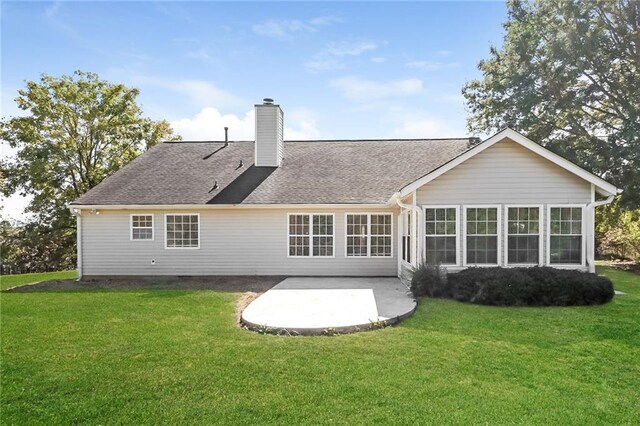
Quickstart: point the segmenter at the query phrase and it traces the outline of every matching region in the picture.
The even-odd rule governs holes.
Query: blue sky
[[[489,46],[501,43],[507,6],[501,2],[287,3],[143,2],[2,2],[2,116],[18,114],[13,99],[26,80],[37,79],[41,72],[59,76],[79,69],[96,72],[103,78],[140,88],[140,100],[146,115],[169,120],[186,139],[222,139],[224,125],[230,126],[230,137],[237,140],[253,138],[253,105],[265,97],[272,97],[285,109],[286,139],[388,138],[393,137],[455,137],[467,135],[464,104],[460,92],[465,82],[478,77],[477,62],[488,56]],[[3,155],[12,154],[5,147]]]

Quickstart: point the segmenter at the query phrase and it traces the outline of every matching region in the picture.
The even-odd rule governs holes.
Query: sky
[[[285,112],[285,140],[330,139],[465,137],[467,111],[460,91],[465,83],[480,76],[476,63],[488,57],[490,45],[500,45],[507,8],[503,2],[109,2],[1,2],[1,114],[2,118],[23,114],[12,101],[27,80],[36,80],[43,72],[57,77],[78,70],[97,72],[101,78],[139,88],[143,114],[154,119],[166,119],[185,140],[223,140],[223,126],[229,126],[230,140],[252,140],[254,132],[253,105],[271,96]],[[29,199],[16,195],[2,200],[3,215],[19,219]],[[2,144],[2,158],[15,153]]]

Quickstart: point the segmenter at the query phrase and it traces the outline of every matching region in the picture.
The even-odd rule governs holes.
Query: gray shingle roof
[[[78,205],[246,204],[385,204],[395,192],[459,155],[470,147],[470,139],[430,139],[424,140],[296,141],[285,141],[283,162],[280,168],[253,167],[254,142],[232,142],[225,149],[222,142],[166,142],[158,145],[142,155],[72,203]],[[216,180],[219,188],[209,193]],[[241,159],[244,167],[237,168]],[[209,158],[203,158],[215,151]]]

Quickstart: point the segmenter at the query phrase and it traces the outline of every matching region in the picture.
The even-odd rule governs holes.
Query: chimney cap
[[[263,100],[263,104],[268,105],[272,105],[274,102],[275,101],[271,98],[264,98]]]

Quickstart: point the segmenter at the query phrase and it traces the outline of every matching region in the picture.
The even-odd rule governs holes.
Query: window
[[[288,256],[293,257],[334,257],[334,214],[289,214],[289,219],[288,227],[289,231],[288,238]]]
[[[426,262],[430,264],[445,264],[454,265],[458,263],[457,256],[457,207],[429,207],[425,209],[425,231],[426,239],[425,248]]]
[[[392,257],[392,214],[346,214],[346,257]]]
[[[540,207],[508,207],[507,218],[507,263],[512,264],[540,264]]]
[[[402,236],[402,260],[408,263],[411,263],[412,241],[411,234],[412,236],[413,218],[413,213],[411,210],[407,210],[402,213],[403,217]]]
[[[131,240],[153,240],[153,215],[131,215]]]
[[[199,214],[165,214],[166,230],[166,239],[165,248],[199,248]]]
[[[483,265],[498,265],[499,244],[498,237],[498,207],[472,207],[466,209],[466,264]]]
[[[551,264],[582,264],[582,207],[551,207],[549,213],[549,233],[550,237],[549,248],[549,259]]]

